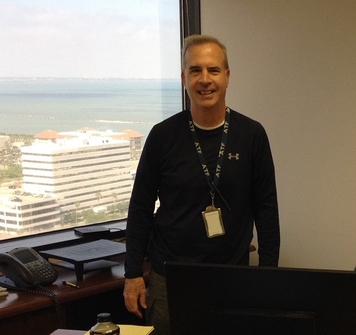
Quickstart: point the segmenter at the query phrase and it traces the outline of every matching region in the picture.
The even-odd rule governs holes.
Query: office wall
[[[268,132],[274,156],[278,187],[282,239],[280,265],[296,267],[353,270],[356,265],[356,0],[201,0],[202,33],[215,35],[227,45],[231,70],[231,81],[228,91],[228,105],[261,122]],[[257,258],[254,254],[252,264],[256,264]]]

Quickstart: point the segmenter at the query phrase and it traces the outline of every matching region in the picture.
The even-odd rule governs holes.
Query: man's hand
[[[125,305],[128,311],[132,313],[141,318],[143,317],[142,312],[142,308],[145,309],[147,308],[146,299],[146,288],[145,283],[142,277],[137,277],[139,278],[125,279],[125,285],[123,294],[125,301]]]

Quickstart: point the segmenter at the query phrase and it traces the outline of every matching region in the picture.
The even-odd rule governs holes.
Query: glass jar
[[[94,325],[90,330],[90,335],[119,335],[120,333],[120,328],[115,324],[111,321],[111,314],[109,313],[101,313],[97,315],[97,324]]]

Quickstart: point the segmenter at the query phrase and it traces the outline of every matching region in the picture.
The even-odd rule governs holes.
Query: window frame
[[[184,43],[184,39],[188,36],[195,34],[201,34],[201,19],[200,0],[180,0],[180,17],[181,39],[181,50]],[[190,101],[187,93],[182,84],[182,103],[183,109],[190,109]]]

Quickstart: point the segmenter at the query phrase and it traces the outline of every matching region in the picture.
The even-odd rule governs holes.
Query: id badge
[[[201,212],[204,220],[206,231],[208,237],[211,238],[223,235],[225,234],[225,232],[220,208],[216,208],[213,206],[208,206],[205,211]]]

